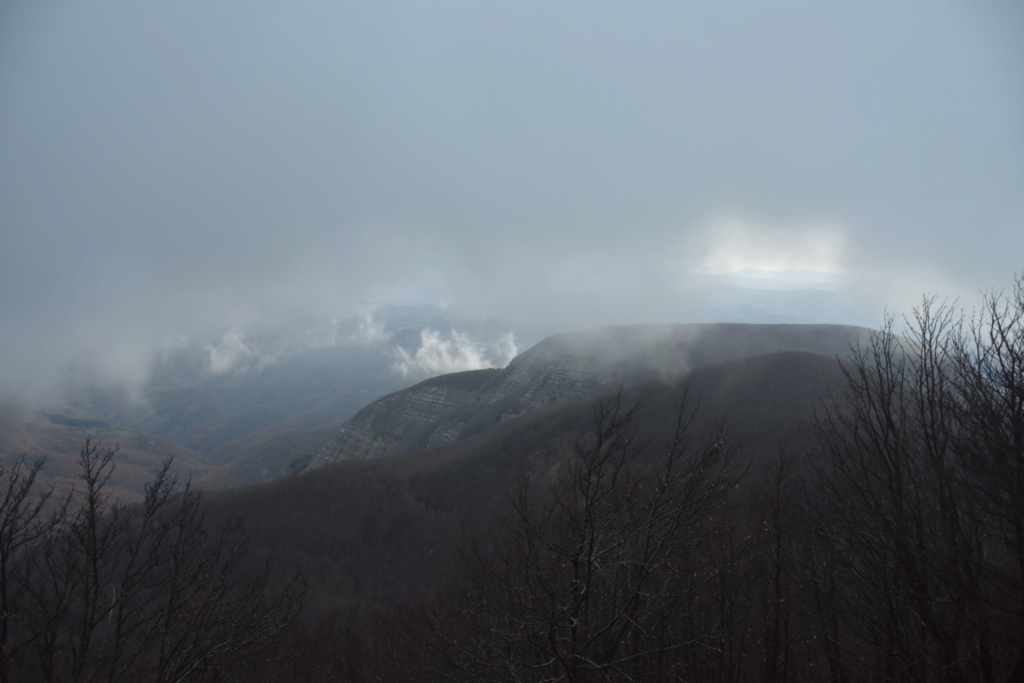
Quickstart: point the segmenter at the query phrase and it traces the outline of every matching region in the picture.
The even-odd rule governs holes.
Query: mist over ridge
[[[104,5],[13,0],[0,9],[0,386],[0,394],[42,405],[65,399],[69,386],[100,385],[141,400],[154,372],[182,354],[214,373],[258,372],[302,351],[345,348],[357,330],[337,326],[360,317],[368,305],[432,305],[452,312],[453,330],[427,326],[399,344],[398,373],[438,372],[507,362],[509,354],[553,333],[618,324],[696,322],[809,322],[877,326],[885,310],[902,314],[929,291],[972,302],[981,288],[1006,286],[1024,251],[1024,16],[1015,2],[966,7],[951,1],[841,7],[791,0],[728,6],[508,3],[243,5]],[[478,337],[459,320],[503,320],[499,336]]]

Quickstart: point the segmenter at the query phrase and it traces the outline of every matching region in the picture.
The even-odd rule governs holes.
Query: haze
[[[901,313],[928,291],[971,299],[981,289],[1010,283],[1024,253],[1024,14],[1019,3],[877,2],[601,3],[478,2],[236,3],[35,2],[5,2],[0,23],[0,393],[47,392],[69,367],[84,365],[113,380],[138,383],[161,348],[198,334],[236,334],[259,321],[348,316],[383,303],[429,303],[500,318],[535,335],[615,323],[709,321],[744,318],[878,325],[885,309]],[[769,291],[785,310],[758,308]]]

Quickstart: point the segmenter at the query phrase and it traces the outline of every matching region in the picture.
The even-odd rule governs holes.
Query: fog
[[[208,340],[211,371],[223,371],[259,357],[247,335],[261,325],[357,317],[378,305],[430,303],[460,316],[500,318],[522,340],[570,329],[621,323],[735,320],[880,324],[884,311],[904,312],[927,291],[973,301],[980,289],[1009,284],[1024,255],[1024,11],[1018,3],[874,2],[605,3],[601,2],[146,3],[13,0],[0,13],[0,394],[52,396],[70,367],[138,387],[161,352],[194,339]],[[470,367],[508,354],[476,355],[471,340],[430,330],[419,352],[396,357],[397,371]]]

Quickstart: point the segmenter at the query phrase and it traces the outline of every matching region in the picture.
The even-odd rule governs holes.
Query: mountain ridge
[[[713,363],[791,350],[829,356],[844,355],[871,332],[864,327],[836,325],[712,323],[623,325],[552,335],[513,358],[506,368],[458,373],[432,378],[374,401],[355,414],[313,457],[294,469],[306,471],[348,459],[371,459],[445,445],[547,406],[595,394],[617,383],[666,382]]]

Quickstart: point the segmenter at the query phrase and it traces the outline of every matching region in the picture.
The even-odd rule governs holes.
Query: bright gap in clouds
[[[842,227],[834,223],[811,223],[780,225],[733,216],[712,219],[707,225],[705,254],[695,269],[698,274],[716,276],[737,285],[758,288],[829,288],[839,286],[846,271],[843,261],[846,235]]]

